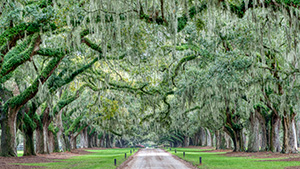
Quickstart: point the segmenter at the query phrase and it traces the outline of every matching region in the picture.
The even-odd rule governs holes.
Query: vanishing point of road
[[[164,151],[160,149],[142,149],[134,155],[132,159],[127,162],[126,162],[124,166],[122,166],[122,169],[194,169],[195,167],[181,160],[174,158],[171,154]]]

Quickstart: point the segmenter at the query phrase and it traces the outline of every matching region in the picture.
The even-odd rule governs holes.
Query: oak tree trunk
[[[54,141],[54,137],[55,137],[53,133],[52,132],[47,130],[48,134],[48,139],[47,143],[49,152],[50,153],[54,152],[54,143],[55,145]]]
[[[297,145],[299,148],[300,144],[299,146],[300,142],[300,120],[298,120],[296,124],[296,129],[297,141]]]
[[[207,138],[206,133],[205,129],[201,127],[200,134],[200,138],[201,146],[206,146],[207,145],[206,136]]]
[[[215,145],[214,144],[215,134],[213,133],[211,133],[211,146],[214,147]]]
[[[33,140],[34,131],[32,129],[28,128],[24,133],[25,136],[24,141],[24,156],[27,156],[36,155],[34,148],[34,138]]]
[[[258,152],[259,150],[259,145],[260,145],[258,141],[259,139],[259,121],[257,117],[258,112],[257,111],[256,109],[254,113],[253,111],[250,115],[249,121],[250,123],[249,141],[248,144],[248,152]]]
[[[279,134],[280,130],[281,118],[277,115],[274,113],[273,113],[271,121],[271,132],[270,139],[271,143],[270,146],[270,150],[274,152],[280,152],[281,150],[280,140],[280,136]]]
[[[41,128],[37,127],[36,132],[36,153],[39,154],[43,154],[45,153],[44,148],[44,138],[42,126]]]
[[[44,121],[43,128],[43,135],[44,141],[43,139],[44,144],[43,142],[44,146],[44,153],[45,153],[49,154],[51,151],[50,152],[48,143],[49,139],[48,136],[49,138],[48,133],[48,128],[50,124],[50,121]]]
[[[98,134],[96,132],[94,135],[94,147],[98,147]],[[122,144],[122,140],[121,138],[121,142]],[[122,145],[122,147],[123,147],[123,146]]]
[[[261,135],[261,151],[268,151],[270,146],[269,147],[270,143],[270,127],[269,122],[270,120],[268,115],[264,115],[263,117],[261,110],[259,109],[257,114],[256,114],[258,119],[260,123],[260,127],[262,132]]]
[[[17,114],[19,109],[14,109],[8,108],[7,114],[6,118],[2,120],[1,125],[2,129],[1,138],[1,156],[7,156],[7,157],[11,156],[15,157],[17,156],[16,139],[16,124]]]
[[[184,145],[182,146],[187,147],[189,146],[189,137],[188,136],[184,136]]]
[[[81,144],[81,148],[88,148],[88,140],[87,136],[88,132],[87,134],[87,128],[86,128],[84,129],[83,129],[80,135],[81,137],[80,138]]]
[[[287,112],[284,112],[285,116],[283,118],[283,142],[282,153],[298,153],[297,146],[296,130],[295,125],[295,118],[296,114],[292,113],[290,116]]]
[[[58,141],[62,147],[63,152],[64,151],[67,151],[67,147],[66,142],[67,142],[69,141],[64,139],[66,138],[63,136],[63,131],[62,116],[62,112],[64,111],[60,110],[57,116],[57,121],[56,121],[58,125],[57,128],[58,126],[59,130],[57,134],[57,137]]]
[[[221,145],[220,132],[218,129],[216,132],[215,130],[215,139],[216,137],[215,142],[216,147],[217,151],[219,149],[221,149]]]
[[[77,149],[77,145],[76,142],[77,136],[75,137],[76,136],[71,136],[70,142],[71,148],[72,150]]]
[[[212,143],[211,145],[212,141],[211,138],[211,134],[209,130],[206,128],[206,141],[207,145],[206,143],[207,146],[212,146]]]
[[[71,140],[71,136],[65,136],[65,134],[61,135],[63,136],[63,139],[65,147],[65,151],[71,151],[72,147],[71,148],[72,143]]]

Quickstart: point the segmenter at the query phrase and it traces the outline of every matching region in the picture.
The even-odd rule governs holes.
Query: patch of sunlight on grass
[[[23,151],[17,151],[17,156],[19,157],[23,156]]]

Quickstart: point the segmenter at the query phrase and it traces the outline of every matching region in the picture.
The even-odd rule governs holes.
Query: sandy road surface
[[[168,153],[164,152],[163,150],[157,149],[143,149],[138,152],[133,158],[133,159],[128,162],[122,169],[193,169],[193,167],[189,167],[188,165],[183,162],[179,160],[174,158],[173,156]]]

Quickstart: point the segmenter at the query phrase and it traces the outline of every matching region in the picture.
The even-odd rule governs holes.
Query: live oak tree
[[[233,142],[235,151],[259,151],[259,146],[254,142],[262,134],[262,149],[290,153],[297,153],[296,119],[298,107],[298,43],[299,1],[215,0],[179,0],[161,1],[143,0],[132,2],[113,0],[93,0],[71,1],[50,0],[36,1],[5,1],[0,3],[0,48],[1,138],[1,151],[3,156],[16,156],[16,132],[19,128],[25,135],[26,155],[34,155],[33,140],[33,130],[37,132],[37,153],[44,153],[57,148],[60,141],[66,149],[74,148],[79,134],[84,138],[97,138],[98,132],[101,139],[105,137],[109,145],[116,139],[122,144],[126,141],[136,143],[140,140],[146,140],[161,128],[166,139],[176,145],[187,145],[187,139],[199,135],[202,140],[220,132],[224,130],[230,137]],[[250,130],[249,145],[245,145],[245,137]],[[283,138],[281,146],[279,134],[283,127]],[[50,149],[43,140],[51,142]],[[26,72],[23,79],[19,72]],[[18,91],[14,89],[14,83],[19,87]],[[121,109],[130,114],[122,114]],[[144,125],[139,129],[134,125]],[[111,115],[104,119],[106,113]],[[178,124],[184,127],[178,129]],[[143,137],[150,130],[150,134]],[[85,104],[94,101],[91,105]]]

